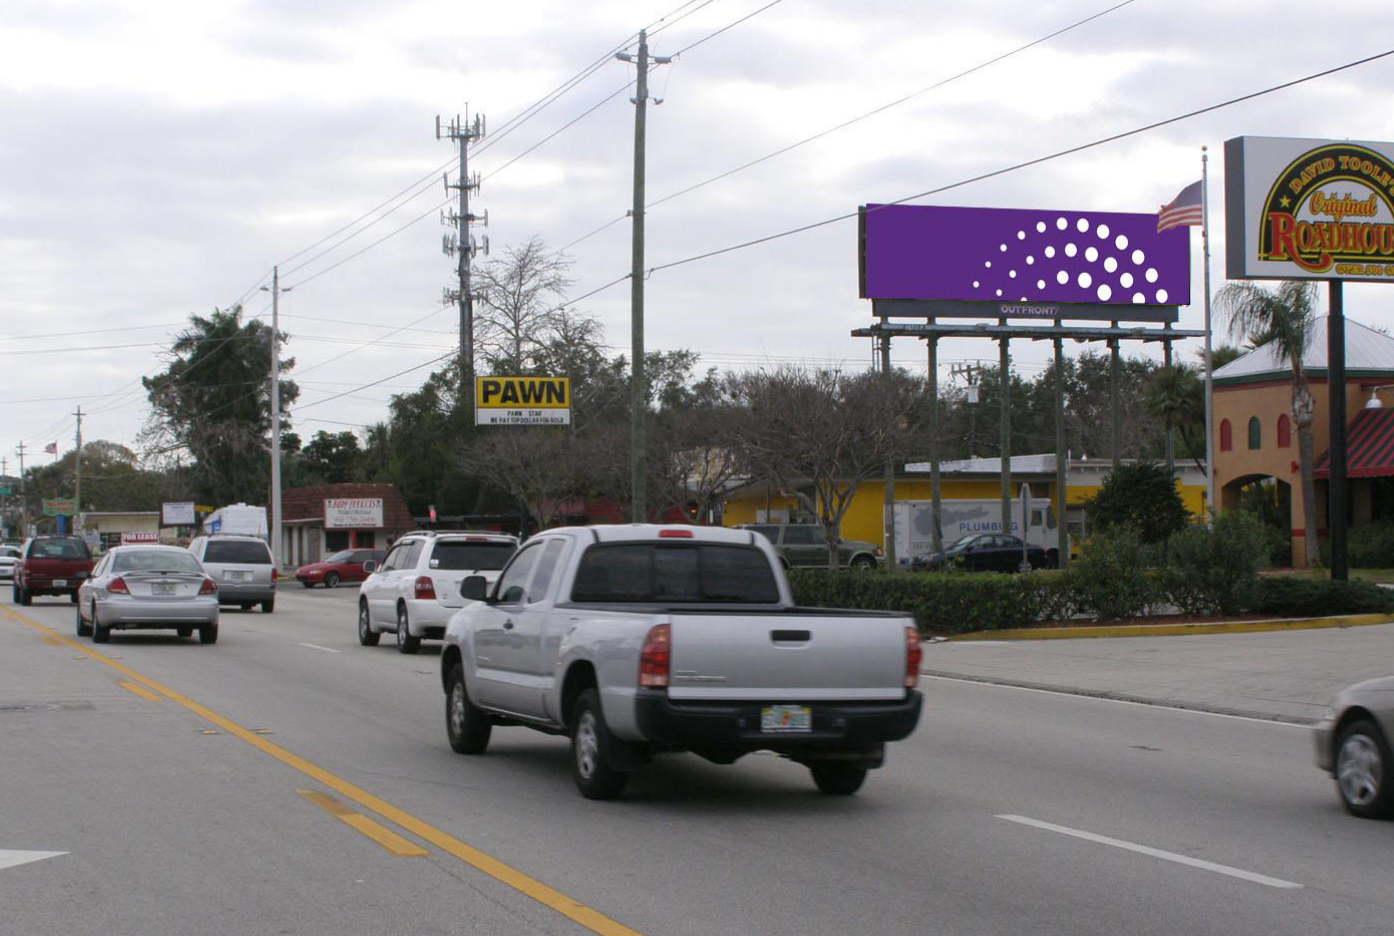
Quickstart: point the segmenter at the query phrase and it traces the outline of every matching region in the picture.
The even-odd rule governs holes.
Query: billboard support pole
[[[1065,398],[1063,341],[1062,337],[1054,337],[1055,399],[1056,494],[1055,501],[1057,532],[1058,569],[1068,568],[1069,548],[1066,517],[1067,503],[1067,487],[1068,453],[1065,440]]]
[[[931,493],[931,516],[932,520],[931,547],[934,553],[943,553],[939,444],[940,424],[938,383],[937,374],[937,338],[932,336],[927,339],[928,355],[928,388],[930,400],[930,433],[929,446]]]
[[[885,565],[888,571],[897,572],[897,560],[895,518],[895,462],[896,454],[893,446],[888,449],[883,478],[883,530]],[[885,333],[880,338],[880,355],[882,390],[888,401],[893,388],[893,377],[891,369],[891,334]],[[888,423],[893,413],[888,405],[883,418],[888,422],[882,428],[893,440],[898,428]]]
[[[1111,456],[1112,470],[1117,471],[1121,464],[1122,422],[1120,400],[1120,342],[1113,338],[1108,342],[1111,354],[1110,361]],[[1117,328],[1117,321],[1111,323],[1112,327]]]
[[[1011,502],[1012,498],[1010,462],[1011,448],[1010,401],[1010,369],[1009,338],[1004,335],[1000,339],[1000,360],[999,369],[1000,401],[1000,484],[1002,531],[1003,535],[1011,535]],[[1000,322],[1004,327],[1007,321],[1001,318]]]
[[[1329,282],[1328,358],[1329,427],[1330,431],[1328,499],[1328,526],[1331,551],[1331,579],[1345,581],[1348,577],[1346,492],[1347,488],[1346,403],[1345,378],[1345,335],[1343,305],[1343,282],[1332,278]]]

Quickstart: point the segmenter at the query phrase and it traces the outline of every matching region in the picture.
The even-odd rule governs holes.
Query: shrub
[[[1029,576],[1036,591],[1039,603],[1041,620],[1066,622],[1083,613],[1084,609],[1081,603],[1077,578],[1071,569],[1058,572],[1037,573]]]
[[[1098,492],[1085,503],[1091,529],[1103,533],[1129,528],[1146,543],[1163,543],[1172,534],[1186,528],[1188,516],[1172,475],[1165,466],[1154,463],[1142,462],[1119,466],[1107,476]]]
[[[1394,524],[1386,523],[1373,523],[1350,528],[1348,538],[1349,566],[1356,568],[1394,568]]]
[[[906,573],[829,571],[820,569],[796,569],[788,574],[795,601],[803,606],[896,611],[912,614],[922,634],[946,634],[1024,626],[1033,623],[1041,614],[1041,604],[1034,581],[1036,576],[923,572]]]
[[[1167,566],[1163,574],[1163,585],[1169,601],[1187,614],[1203,614],[1217,611],[1228,614],[1240,612],[1253,603],[1259,579],[1258,572],[1265,563],[1270,546],[1269,538],[1263,523],[1244,511],[1230,511],[1216,517],[1210,527],[1195,525],[1173,535],[1168,541]]]
[[[1285,617],[1307,617],[1369,613],[1394,613],[1394,591],[1370,583],[1317,580],[1285,575],[1263,577],[1257,587],[1252,609],[1259,613]]]
[[[1091,537],[1085,545],[1080,557],[1071,567],[1070,572],[1078,605],[1083,612],[1102,620],[1144,616],[1162,599],[1162,592],[1157,577],[1147,571],[1154,563],[1155,551],[1131,528],[1123,527],[1106,534]]]

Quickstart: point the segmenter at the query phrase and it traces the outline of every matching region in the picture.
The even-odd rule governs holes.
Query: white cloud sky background
[[[681,1],[471,3],[69,2],[9,0],[0,35],[0,451],[14,468],[15,445],[72,447],[73,406],[83,403],[86,437],[131,442],[146,415],[138,378],[161,367],[160,347],[114,347],[168,343],[190,315],[230,304],[270,269],[447,161],[450,144],[434,140],[435,115],[481,109],[494,129]],[[649,211],[647,259],[651,267],[974,176],[1394,47],[1387,0],[1349,0],[1336,30],[1305,2],[1138,0],[1089,24],[858,124]],[[649,111],[648,190],[650,201],[770,152],[1110,7],[1108,0],[925,2],[785,0],[654,72],[650,90],[666,100]],[[854,220],[654,274],[648,281],[646,332],[652,348],[700,350],[704,364],[736,369],[784,359],[863,365],[872,350],[848,332],[870,320],[870,303],[858,299]],[[1389,59],[1062,160],[947,192],[924,203],[1153,212],[1199,175],[1200,146],[1210,146],[1213,274],[1223,284],[1222,141],[1237,134],[1394,139],[1394,59]],[[508,169],[504,163],[626,83],[633,69],[616,60],[470,162],[487,180],[476,208],[488,208],[494,248],[539,236],[557,248],[624,214],[630,200],[633,111],[624,93]],[[386,331],[317,319],[399,326],[430,313],[453,278],[434,216],[283,297],[283,326],[300,373]],[[454,308],[302,377],[302,405],[425,362],[453,346]],[[424,370],[307,410],[293,422],[302,436],[382,419],[390,393],[416,386]],[[573,248],[576,295],[629,271],[629,224],[624,222]],[[762,6],[768,0],[716,0],[653,39],[653,52],[669,55]],[[284,283],[302,280],[444,200],[440,184],[324,258],[287,273],[315,250],[283,266]],[[628,346],[628,288],[624,283],[578,304],[600,318],[616,351]],[[1374,326],[1388,324],[1389,290],[1356,284],[1347,288],[1346,314]],[[1192,297],[1180,326],[1201,327],[1200,237],[1193,231]],[[996,357],[994,344],[959,340],[941,345],[941,361]],[[1027,375],[1038,373],[1049,346],[1015,342],[1014,361]],[[896,361],[923,368],[923,343],[898,343]],[[261,312],[266,294],[252,293],[247,312]]]

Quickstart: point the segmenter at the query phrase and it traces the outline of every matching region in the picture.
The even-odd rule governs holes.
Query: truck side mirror
[[[376,572],[379,566],[376,560],[368,560],[363,563],[363,569],[365,573],[372,574]]]
[[[488,581],[486,577],[478,575],[473,575],[465,578],[461,585],[461,597],[467,600],[478,601],[487,601]]]

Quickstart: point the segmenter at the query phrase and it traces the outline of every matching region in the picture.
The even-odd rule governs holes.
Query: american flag
[[[58,450],[57,442],[53,442],[45,446],[44,451],[47,454],[56,455]]]
[[[1161,207],[1158,214],[1158,233],[1175,227],[1191,225],[1202,225],[1202,182],[1198,181],[1187,186],[1168,204]]]

